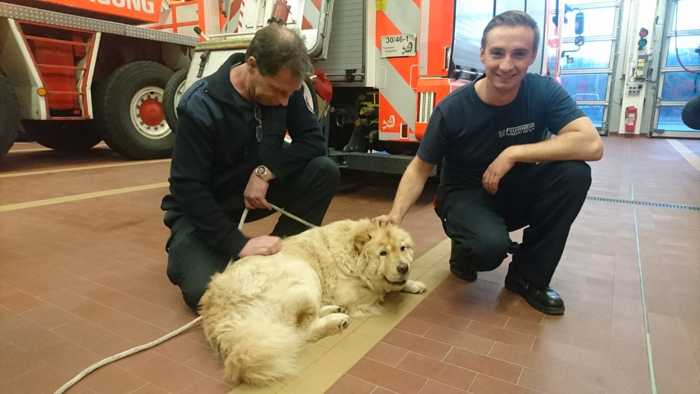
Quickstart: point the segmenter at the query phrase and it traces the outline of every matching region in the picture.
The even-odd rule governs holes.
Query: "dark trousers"
[[[467,189],[440,187],[437,198],[438,214],[441,218],[445,232],[452,239],[451,265],[463,270],[488,271],[497,268],[503,261],[511,245],[508,232],[527,226],[521,246],[516,250],[509,268],[509,274],[515,274],[540,287],[548,286],[561,257],[571,226],[582,206],[591,183],[591,168],[583,161],[562,161],[530,165],[520,165],[513,168],[501,179],[498,192],[492,196],[482,188]]]
[[[168,254],[168,263],[167,274],[171,282],[180,287],[184,300],[196,312],[200,300],[213,274],[224,270],[233,256],[218,253],[206,245],[195,233],[195,228],[192,223],[186,216],[168,211],[165,217],[165,222],[171,229],[171,235],[166,247]],[[340,174],[335,162],[326,157],[319,157],[310,161],[302,171],[282,181],[272,181],[267,196],[268,201],[292,213],[313,224],[320,225],[338,185]],[[271,234],[282,237],[299,233],[307,229],[306,226],[282,215]],[[246,222],[254,221],[275,213],[275,211],[261,210],[249,211]],[[240,199],[240,211],[233,212],[232,218],[237,224],[244,210],[243,195],[235,197]]]

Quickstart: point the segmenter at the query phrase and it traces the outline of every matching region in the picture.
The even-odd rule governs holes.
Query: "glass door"
[[[618,39],[620,1],[568,0],[566,6],[560,51],[559,68],[560,83],[574,99],[578,105],[590,118],[601,134],[608,134],[608,111],[613,82],[614,56]],[[556,59],[549,55],[550,70],[554,66]]]
[[[700,131],[691,129],[682,122],[681,115],[683,107],[687,101],[696,96],[700,95],[700,17],[700,2],[696,0],[669,0],[659,76],[659,91],[656,102],[652,131],[653,136],[687,137],[700,138]]]

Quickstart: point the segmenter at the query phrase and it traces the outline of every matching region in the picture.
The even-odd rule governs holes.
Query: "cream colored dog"
[[[270,256],[250,256],[234,262],[222,273],[214,275],[200,303],[200,308],[205,336],[211,345],[219,354],[225,365],[225,378],[232,384],[245,383],[264,385],[297,373],[297,358],[305,342],[313,342],[327,336],[339,333],[350,325],[350,316],[380,314],[382,300],[387,293],[397,291],[422,294],[426,289],[423,283],[407,279],[414,256],[413,242],[408,233],[395,225],[383,225],[364,219],[359,221],[345,220],[308,230],[298,235],[284,239],[281,252]]]

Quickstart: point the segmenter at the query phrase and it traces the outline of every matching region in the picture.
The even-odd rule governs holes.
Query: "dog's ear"
[[[371,240],[372,236],[370,235],[369,227],[362,230],[357,233],[354,238],[354,249],[356,254],[359,255],[367,242]]]

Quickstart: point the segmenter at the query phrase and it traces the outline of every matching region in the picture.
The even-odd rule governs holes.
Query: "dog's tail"
[[[295,327],[277,321],[269,316],[257,315],[259,316],[248,316],[228,332],[223,334],[219,339],[220,342],[228,342],[224,336],[228,336],[235,344],[224,361],[225,367],[225,378],[231,382],[243,382],[254,385],[268,385],[277,380],[296,374],[298,370],[298,358],[305,341]]]

